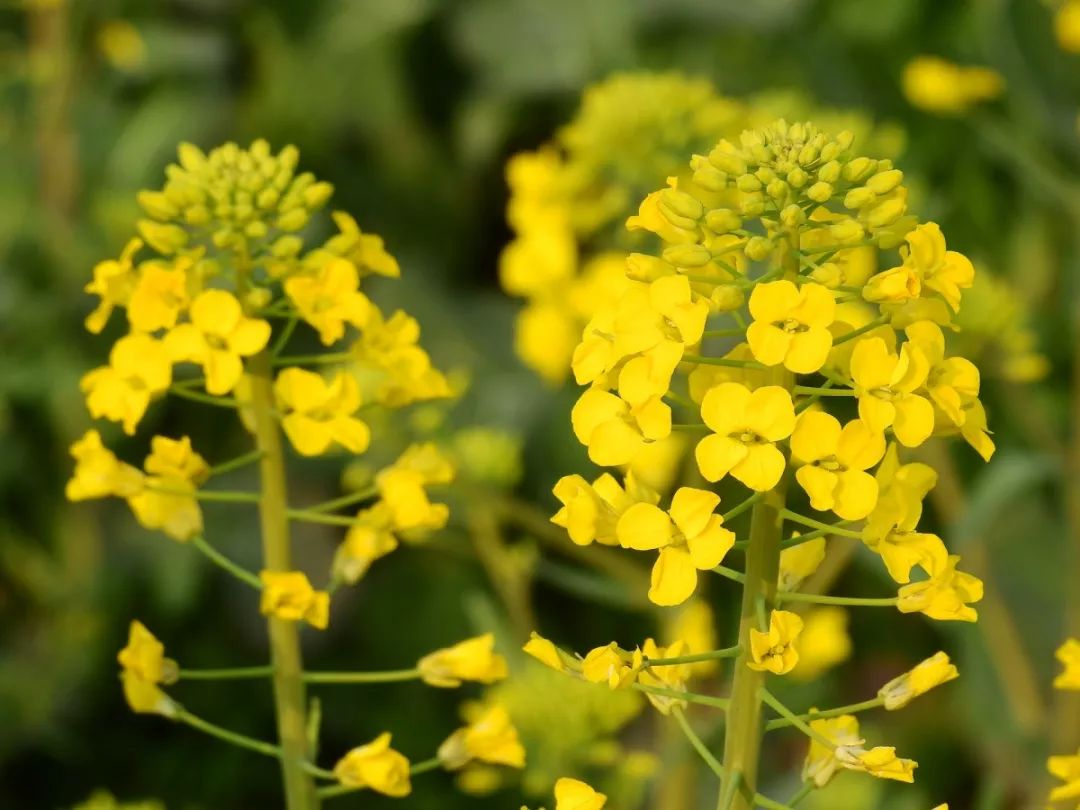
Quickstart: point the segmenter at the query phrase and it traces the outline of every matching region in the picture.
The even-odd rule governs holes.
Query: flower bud
[[[184,219],[187,224],[194,226],[200,226],[205,225],[210,221],[211,217],[210,212],[205,205],[197,204],[189,207],[184,211]]]
[[[771,253],[773,249],[773,244],[768,238],[761,236],[754,236],[748,240],[744,250],[746,256],[752,260],[759,261],[765,260]]]
[[[787,183],[779,179],[775,179],[768,184],[766,191],[771,198],[777,201],[785,199],[789,190]]]
[[[144,219],[137,222],[137,228],[140,234],[147,243],[160,253],[167,255],[177,252],[187,244],[188,238],[187,232],[180,226],[162,223]]]
[[[305,189],[303,193],[303,200],[306,207],[310,210],[314,210],[325,204],[333,194],[333,185],[327,182],[320,181]]]
[[[903,216],[907,208],[906,198],[900,197],[890,197],[864,212],[864,220],[871,229],[886,228]]]
[[[776,178],[776,174],[773,169],[767,166],[761,166],[754,172],[754,176],[763,184],[767,185]]]
[[[709,162],[719,170],[730,176],[738,176],[744,174],[747,168],[744,160],[739,156],[723,150],[720,146],[712,150],[708,157]]]
[[[662,191],[660,195],[660,207],[662,211],[667,210],[679,217],[691,220],[698,220],[703,214],[703,208],[702,203],[689,194],[678,190],[669,188]],[[673,221],[673,225],[682,223]],[[687,227],[693,227],[693,222]]]
[[[840,163],[834,160],[831,160],[822,165],[818,172],[818,180],[827,183],[835,183],[840,177],[842,169]]]
[[[149,216],[159,220],[167,220],[176,217],[178,213],[178,208],[163,191],[140,191],[137,195],[137,202]]]
[[[758,216],[763,213],[765,208],[764,195],[760,193],[751,193],[745,195],[740,202],[740,212],[743,217],[749,218]]]
[[[822,163],[828,163],[834,161],[841,153],[843,151],[839,144],[835,142],[829,142],[822,147],[820,154],[820,159]]]
[[[712,258],[709,250],[700,244],[682,244],[668,247],[663,251],[663,260],[676,267],[697,268],[708,264]]]
[[[278,217],[277,224],[278,229],[288,232],[297,231],[306,226],[309,218],[308,212],[301,208],[296,208]]]
[[[843,203],[846,208],[853,209],[859,209],[874,202],[877,198],[877,194],[865,187],[858,187],[850,190],[846,195]]]
[[[850,182],[860,182],[868,176],[876,167],[876,163],[868,157],[858,157],[844,165],[843,174],[844,179]]]
[[[889,169],[891,170],[881,171],[869,178],[866,182],[865,186],[876,194],[881,195],[887,194],[900,185],[903,179],[903,172],[896,169]]]
[[[727,175],[710,165],[704,165],[697,168],[693,174],[693,181],[705,190],[716,193],[723,190],[727,185]]]
[[[632,253],[627,258],[627,277],[633,280],[649,283],[665,276],[672,275],[676,272],[675,267],[660,258],[646,254]]]
[[[799,189],[803,187],[808,180],[808,175],[802,168],[796,167],[787,173],[787,182],[794,188]]]
[[[806,214],[798,204],[790,204],[781,211],[780,218],[781,223],[788,228],[795,228],[802,224],[806,221]]]
[[[848,244],[861,240],[864,234],[864,230],[861,224],[855,220],[848,218],[832,224],[829,228],[830,233],[839,243]]]
[[[736,187],[742,192],[747,193],[756,192],[762,189],[763,185],[759,179],[753,175],[749,174],[743,174],[738,177],[736,181]]]
[[[819,151],[816,147],[811,144],[806,144],[801,149],[798,156],[798,162],[804,166],[808,165],[814,162],[818,159]]]
[[[719,285],[713,291],[711,295],[710,300],[717,311],[722,312],[732,311],[741,307],[745,300],[745,295],[742,289],[735,285]]]
[[[826,203],[832,196],[834,190],[832,184],[825,182],[817,182],[807,190],[806,195],[809,199],[819,203]]]
[[[273,256],[277,258],[289,258],[298,255],[303,246],[303,241],[300,237],[293,235],[284,235],[275,240],[271,247],[270,251]]]
[[[718,234],[724,234],[742,227],[742,220],[736,212],[730,209],[722,209],[713,209],[706,213],[705,220],[706,227],[710,230]]]

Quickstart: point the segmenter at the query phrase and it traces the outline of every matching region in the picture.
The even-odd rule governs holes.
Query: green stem
[[[761,687],[761,696],[765,703],[775,710],[793,726],[818,743],[824,745],[827,749],[832,750],[836,747],[835,743],[813,729],[804,721],[796,715],[766,689]]]
[[[703,423],[673,423],[671,426],[671,431],[692,433],[697,432],[709,432],[709,428]]]
[[[373,672],[305,672],[302,677],[306,683],[321,684],[362,684],[399,682],[419,679],[421,675],[418,668],[404,670]]]
[[[683,362],[702,365],[712,365],[719,366],[761,370],[766,368],[764,365],[756,361],[740,360],[724,358],[699,356],[700,355],[684,354],[682,358]]]
[[[755,492],[730,510],[722,514],[722,522],[726,523],[751,508],[761,500],[765,496],[765,492]]]
[[[675,706],[672,710],[672,714],[686,737],[692,746],[706,763],[716,776],[723,778],[723,767],[690,725],[681,708]]]
[[[790,806],[769,798],[759,793],[755,793],[754,800],[757,806],[769,810],[793,810]]]
[[[780,511],[781,516],[786,520],[824,531],[825,533],[857,539],[862,539],[862,534],[857,531],[846,529],[807,517],[785,508]]]
[[[745,583],[746,579],[745,575],[735,570],[722,565],[718,565],[710,570],[728,579],[741,583]]]
[[[275,367],[295,365],[323,365],[343,363],[353,359],[353,355],[348,352],[343,352],[339,353],[330,353],[310,355],[286,356],[274,357],[271,364]]]
[[[278,746],[241,734],[229,730],[204,720],[192,714],[183,708],[179,708],[174,719],[200,731],[230,744],[280,760],[282,752]]]
[[[174,394],[179,397],[203,404],[226,408],[235,409],[239,407],[238,403],[234,398],[228,397],[220,397],[189,390],[184,387],[175,385],[168,388],[169,393]]]
[[[211,467],[209,474],[210,478],[216,476],[244,467],[257,461],[262,457],[262,451],[258,450],[254,450],[230,460]]]
[[[295,330],[299,321],[299,316],[295,313],[291,313],[278,338],[275,342],[271,350],[271,356],[276,359],[281,354]]]
[[[336,511],[345,507],[366,501],[378,495],[378,488],[373,485],[352,493],[305,508],[303,511],[309,513],[323,513]]]
[[[809,712],[796,716],[801,720],[805,721],[834,718],[880,707],[884,705],[884,698],[876,698],[827,710]],[[784,716],[767,722],[764,727],[766,731],[792,726],[792,721]]]
[[[817,604],[871,607],[895,607],[898,602],[898,597],[876,598],[845,597],[794,592],[784,592],[777,595],[777,602],[805,602]]]
[[[886,315],[882,315],[877,318],[872,320],[863,326],[846,333],[833,341],[833,346],[849,341],[890,322],[890,316]]]
[[[261,666],[230,668],[202,669],[180,669],[178,675],[179,680],[223,680],[250,679],[266,677],[273,674],[273,667],[269,665]]]
[[[649,667],[699,663],[719,659],[735,657],[741,652],[741,647],[737,645],[733,647],[725,648],[702,653],[655,659],[645,659],[645,663]]]
[[[865,240],[857,242],[844,244],[836,244],[803,249],[799,249],[798,252],[805,256],[828,252],[845,250],[860,247],[877,245],[876,240]]]
[[[851,397],[855,396],[855,391],[847,389],[837,389],[826,387],[817,387],[797,385],[793,387],[794,393],[802,395],[812,395],[820,397]]]
[[[288,509],[286,512],[288,519],[298,521],[330,525],[349,527],[356,525],[357,521],[356,517],[349,517],[337,515],[331,515],[304,509]]]
[[[191,545],[199,551],[212,562],[240,581],[258,590],[262,590],[262,583],[258,576],[230,560],[207,542],[203,535],[194,535],[190,541]]]
[[[804,783],[798,791],[789,798],[788,805],[793,808],[800,804],[804,799],[808,797],[815,787],[813,781],[809,781]]]
[[[634,682],[630,687],[639,692],[678,699],[687,702],[724,710],[729,708],[729,699],[695,693],[643,684]]]
[[[706,330],[702,333],[702,337],[707,338],[721,337],[738,336],[743,336],[745,331],[740,328],[721,328],[723,329],[710,330]]]
[[[850,525],[851,521],[841,521],[829,528],[821,528],[805,534],[793,535],[787,538],[781,542],[781,550],[800,545],[823,536],[831,535],[835,533],[836,528],[843,528],[847,525]]]
[[[320,799],[329,798],[345,795],[365,789],[365,787],[361,787],[348,785],[336,785],[322,788],[317,791],[317,795]],[[443,765],[441,761],[436,757],[412,765],[409,770],[410,776],[416,776],[437,769]]]
[[[146,490],[172,496],[191,498],[202,501],[211,502],[236,503],[259,503],[261,496],[256,493],[221,491],[199,490],[188,491],[153,485],[147,485]]]

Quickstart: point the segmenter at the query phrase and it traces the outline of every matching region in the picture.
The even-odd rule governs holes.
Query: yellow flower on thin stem
[[[259,575],[263,585],[260,607],[262,614],[288,621],[304,621],[318,629],[324,629],[328,626],[330,597],[326,591],[316,591],[311,585],[306,575],[298,571],[273,571],[263,570]]]
[[[737,383],[722,383],[709,390],[702,401],[701,414],[704,422],[714,433],[699,442],[696,449],[697,464],[703,476],[714,483],[730,474],[754,491],[765,492],[775,487],[783,474],[786,464],[784,456],[775,443],[790,436],[795,426],[795,412],[789,393],[780,386],[765,386],[752,391]]]
[[[243,374],[242,359],[256,354],[266,346],[271,334],[270,324],[265,321],[245,317],[240,303],[235,296],[225,290],[211,289],[200,293],[192,303],[189,315],[191,322],[176,326],[165,336],[165,342],[174,360],[194,362],[202,366],[206,377],[206,391],[213,395],[223,395],[233,391]]]
[[[1059,689],[1080,690],[1080,640],[1069,638],[1055,651],[1055,656],[1065,669],[1057,675],[1053,683],[1054,687]]]
[[[840,768],[862,772],[880,778],[910,783],[914,781],[914,771],[918,764],[913,761],[896,757],[895,748],[882,746],[866,749],[864,740],[859,734],[859,723],[851,714],[832,719],[812,720],[810,726],[816,736],[811,738],[809,751],[803,769],[803,780],[812,782],[818,788],[824,787],[835,775]],[[830,747],[823,744],[826,740],[834,744]]]
[[[942,298],[954,314],[960,308],[961,290],[972,287],[975,274],[971,261],[959,252],[947,250],[944,236],[936,223],[930,222],[918,226],[905,236],[907,245],[900,249],[902,265],[874,276],[869,280],[863,290],[863,297],[869,301],[887,304],[901,303],[914,298],[929,298],[935,294]]]
[[[391,515],[396,530],[415,532],[429,531],[445,527],[449,514],[449,508],[444,504],[430,502],[425,486],[433,484],[446,484],[453,480],[455,472],[453,466],[432,443],[412,445],[394,464],[379,472],[376,478],[377,489]]]
[[[354,453],[364,453],[370,442],[370,430],[364,422],[354,416],[362,404],[359,385],[353,376],[340,370],[329,383],[320,374],[296,367],[289,367],[279,373],[274,383],[274,391],[279,407],[283,410],[282,427],[294,448],[302,455],[315,456],[324,453],[335,443]]]
[[[606,804],[607,799],[606,795],[599,793],[584,782],[564,777],[558,780],[555,787],[556,810],[603,810]]]
[[[929,437],[934,428],[934,412],[930,401],[914,392],[924,385],[930,365],[919,349],[909,343],[902,344],[898,354],[890,351],[884,340],[877,338],[859,340],[853,351],[851,359],[851,371],[858,403],[860,419],[874,432],[881,433],[890,426],[899,442],[908,447],[918,447]]]
[[[140,238],[133,238],[126,244],[119,259],[110,259],[98,263],[93,269],[93,280],[84,287],[85,292],[98,296],[100,300],[96,309],[87,316],[85,323],[87,330],[94,334],[98,334],[103,330],[115,308],[127,306],[138,279],[138,275],[133,266],[134,257],[142,248],[144,244]]]
[[[494,634],[489,633],[457,643],[450,647],[434,651],[420,659],[417,665],[424,682],[435,687],[455,688],[468,681],[490,684],[503,679],[507,676],[507,664],[504,657],[494,653]]]
[[[64,489],[67,500],[76,501],[112,496],[129,497],[139,492],[144,484],[143,475],[138,469],[120,461],[102,442],[97,430],[88,430],[80,439],[71,445],[70,452],[76,463],[74,473]]]
[[[801,374],[808,374],[818,371],[827,359],[833,340],[829,327],[835,316],[835,297],[826,287],[811,282],[798,287],[788,279],[756,285],[749,301],[750,312],[754,320],[747,329],[746,335],[751,350],[758,361],[768,366],[783,364],[790,371]]]
[[[798,664],[799,654],[795,644],[804,627],[803,619],[797,614],[783,610],[774,610],[770,613],[768,630],[764,631],[752,628],[749,634],[750,652],[751,656],[746,665],[754,670],[771,672],[781,675],[791,671]]]
[[[520,768],[525,766],[525,750],[507,711],[504,707],[497,705],[467,712],[468,725],[455,731],[439,746],[437,757],[447,770],[457,770],[474,761]]]
[[[824,560],[826,553],[826,540],[823,536],[780,551],[778,589],[783,592],[794,591],[801,583],[815,572]]]
[[[637,503],[656,504],[659,500],[659,494],[638,481],[634,473],[628,473],[622,486],[610,473],[604,473],[590,484],[579,475],[565,476],[558,481],[553,489],[554,495],[564,506],[551,518],[551,522],[566,529],[571,540],[578,545],[587,545],[594,541],[604,545],[618,545],[619,541],[616,532],[618,520],[630,507]]]
[[[284,290],[304,320],[319,332],[321,342],[328,347],[344,335],[346,323],[360,329],[366,324],[371,312],[371,302],[359,289],[359,274],[356,266],[346,258],[328,257],[312,274],[291,276],[284,283]]]
[[[710,570],[719,564],[735,542],[735,534],[722,527],[722,516],[713,513],[721,499],[713,492],[682,486],[674,495],[668,513],[649,503],[637,503],[625,511],[616,526],[616,533],[622,547],[638,550],[659,550],[659,556],[653,568],[649,599],[659,605],[669,606],[681,604],[692,595],[696,587],[698,570]]]
[[[193,450],[190,439],[186,437],[176,440],[156,435],[152,440],[152,452],[143,464],[147,474],[145,488],[128,498],[128,503],[140,524],[149,529],[159,529],[175,540],[185,542],[203,531],[202,511],[195,496],[197,488],[209,475],[209,467],[201,456]]]
[[[178,674],[178,667],[175,661],[165,657],[163,644],[140,622],[136,620],[130,623],[128,644],[116,656],[122,668],[121,677],[124,694],[131,709],[138,713],[151,713],[172,716],[176,711],[176,706],[158,686],[175,682]]]
[[[647,665],[638,669],[637,681],[644,686],[658,687],[671,691],[686,692],[686,682],[693,671],[689,664],[661,664],[655,666]],[[680,639],[665,647],[658,646],[653,639],[647,638],[641,648],[640,655],[642,660],[648,662],[678,657],[688,654],[685,642]],[[651,704],[664,715],[669,715],[673,708],[686,708],[686,701],[673,696],[647,692],[646,696]]]
[[[128,320],[134,332],[153,332],[160,329],[173,329],[180,315],[189,305],[189,280],[186,268],[191,259],[168,264],[161,262],[146,262],[141,266],[139,278],[132,292],[127,307]]]
[[[342,785],[357,788],[368,788],[376,792],[396,798],[407,796],[412,792],[409,773],[410,763],[406,757],[390,747],[392,736],[387,732],[380,735],[370,743],[352,749],[339,760],[332,771]]]
[[[944,621],[964,621],[973,622],[977,620],[977,611],[969,605],[981,600],[983,595],[983,583],[976,576],[955,570],[960,558],[956,555],[948,555],[943,545],[926,558],[920,561],[919,565],[926,573],[929,579],[903,586],[899,591],[898,609],[903,613],[920,612],[933,619]]]
[[[891,711],[902,708],[916,698],[936,687],[957,678],[959,673],[945,652],[939,652],[921,662],[909,671],[888,682],[879,689],[878,695],[884,702],[884,708]]]
[[[333,566],[334,577],[352,585],[361,579],[375,561],[397,549],[399,541],[392,531],[394,527],[392,515],[386,504],[380,501],[370,508],[359,512],[347,532],[345,538],[336,551]]]
[[[942,115],[960,115],[980,102],[994,99],[1002,94],[1004,87],[1003,78],[995,71],[987,67],[957,65],[939,57],[924,55],[913,59],[903,68],[902,87],[905,96],[912,105],[929,112]]]
[[[118,340],[109,354],[109,365],[94,369],[81,378],[80,387],[86,396],[86,403],[91,416],[121,423],[126,434],[133,435],[152,400],[166,391],[172,381],[172,360],[163,342],[144,334],[132,334]]]
[[[612,689],[622,688],[634,681],[640,661],[635,661],[635,656],[631,653],[621,649],[615,641],[606,645],[590,650],[581,661],[581,673],[584,679],[592,683],[605,683]]]
[[[796,479],[810,497],[811,507],[821,511],[833,510],[843,520],[859,520],[871,513],[877,501],[878,485],[875,478],[865,471],[881,460],[887,446],[883,434],[872,430],[862,420],[856,419],[841,427],[840,422],[832,415],[819,411],[807,411],[800,415],[791,438],[792,458],[801,465],[796,472]]]

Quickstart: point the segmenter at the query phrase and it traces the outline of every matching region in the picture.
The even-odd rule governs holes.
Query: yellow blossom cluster
[[[1075,755],[1055,755],[1048,757],[1047,768],[1051,775],[1062,782],[1050,791],[1047,801],[1054,803],[1070,800],[1075,801],[1080,799],[1080,749]],[[1053,685],[1056,689],[1080,691],[1080,640],[1070,637],[1056,650],[1056,657],[1064,669],[1055,678]]]
[[[954,116],[963,114],[981,102],[992,100],[1000,96],[1004,90],[1004,79],[995,71],[988,67],[959,65],[939,57],[921,54],[905,66],[902,77],[902,88],[905,96],[912,105],[928,112],[940,115]]]

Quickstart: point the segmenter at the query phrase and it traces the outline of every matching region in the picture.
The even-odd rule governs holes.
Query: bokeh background
[[[620,71],[676,71],[711,82],[720,93],[797,117],[822,109],[879,138],[914,186],[913,206],[995,282],[980,300],[985,317],[966,349],[978,358],[998,454],[987,467],[965,446],[938,460],[947,468],[927,519],[988,583],[978,626],[942,626],[899,615],[851,617],[855,656],[789,695],[801,705],[849,703],[940,647],[953,653],[963,677],[898,714],[866,721],[920,766],[916,787],[884,786],[850,775],[830,795],[829,808],[1021,808],[1043,806],[1045,754],[1076,746],[1077,709],[1051,694],[1054,648],[1079,621],[1080,478],[1077,273],[1080,232],[1080,57],[1063,50],[1052,29],[1056,3],[1033,0],[223,0],[25,0],[0,9],[0,807],[32,810],[74,807],[100,788],[127,802],[159,798],[168,809],[258,810],[280,806],[277,765],[125,709],[114,662],[131,617],[139,616],[190,666],[243,665],[265,660],[264,629],[249,597],[186,549],[140,529],[121,505],[64,503],[68,445],[89,426],[77,380],[109,347],[81,327],[93,301],[81,291],[96,261],[116,255],[134,229],[137,189],[156,187],[182,139],[205,147],[259,137],[300,148],[301,166],[337,187],[334,204],[383,237],[403,266],[405,282],[378,290],[379,303],[404,305],[422,321],[426,346],[466,393],[447,409],[419,409],[393,431],[444,438],[471,464],[469,483],[452,494],[453,524],[437,541],[390,556],[341,601],[328,633],[309,638],[308,657],[320,669],[407,667],[420,653],[492,627],[510,652],[532,626],[578,650],[614,638],[631,646],[665,621],[641,602],[639,559],[581,559],[546,522],[557,477],[589,468],[567,422],[575,391],[543,382],[513,355],[514,318],[522,305],[499,290],[498,259],[511,234],[505,222],[507,158],[548,141],[573,117],[585,88]],[[571,772],[590,776],[628,808],[712,807],[682,743],[631,699],[556,684],[513,657],[520,679],[505,692],[531,748],[525,776],[455,786],[447,775],[425,777],[399,806],[423,809],[538,807],[553,778]],[[321,690],[327,757],[390,727],[403,751],[430,752],[456,723],[459,695],[406,685]],[[912,106],[901,89],[904,66],[920,53],[991,67],[1005,79],[1002,96],[961,114],[939,115]],[[184,686],[179,699],[224,725],[258,736],[272,735],[268,685]],[[224,458],[245,448],[231,425],[207,426],[202,414],[171,404],[151,415],[155,431],[192,432]],[[209,509],[217,545],[256,567],[255,527],[245,516]],[[336,492],[339,464],[307,467],[295,486],[312,501]],[[325,566],[338,535],[311,529],[296,540],[302,565]],[[790,785],[804,744],[793,738],[772,748],[769,780]],[[882,575],[858,558],[839,574],[839,592],[872,594]],[[334,800],[335,806],[383,808],[394,802],[362,794]],[[716,626],[728,629],[734,611],[716,582]]]

